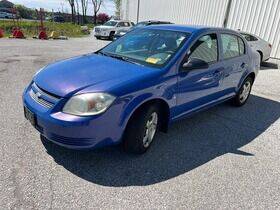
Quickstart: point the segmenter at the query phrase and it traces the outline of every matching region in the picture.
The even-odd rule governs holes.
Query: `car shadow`
[[[252,95],[246,105],[237,109],[226,103],[197,114],[192,117],[173,123],[170,128],[168,134],[159,134],[156,140],[149,151],[143,155],[138,155],[126,154],[121,148],[121,146],[101,149],[93,151],[75,151],[66,149],[49,142],[42,141],[49,155],[51,155],[57,163],[79,177],[99,185],[119,187],[124,186],[143,186],[158,183],[175,177],[188,172],[218,157],[227,153],[232,153],[245,156],[249,158],[254,155],[242,148],[261,134],[280,117],[280,103],[276,101],[271,100],[258,96]]]
[[[267,62],[262,62],[261,65],[260,70],[265,70],[278,69],[279,68],[277,63],[270,62],[266,61]]]

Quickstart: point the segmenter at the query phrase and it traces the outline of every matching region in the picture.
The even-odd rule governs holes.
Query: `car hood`
[[[58,62],[50,65],[44,68],[34,76],[34,81],[39,87],[48,92],[61,97],[67,97],[85,89],[89,89],[99,91],[106,91],[114,86],[118,86],[124,82],[131,81],[155,72],[155,69],[119,60],[109,57],[94,54],[90,54]]]

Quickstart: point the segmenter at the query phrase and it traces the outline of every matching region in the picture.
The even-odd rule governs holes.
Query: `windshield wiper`
[[[113,54],[105,53],[101,51],[99,51],[98,54],[99,54],[110,57],[120,60],[131,63],[139,65],[142,65],[140,64],[139,63],[132,60],[124,56]]]

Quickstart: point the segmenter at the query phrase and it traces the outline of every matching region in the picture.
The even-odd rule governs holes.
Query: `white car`
[[[260,61],[262,62],[268,60],[270,57],[271,52],[272,48],[272,45],[268,42],[257,36],[246,32],[240,32],[248,42],[251,48],[256,51],[260,54]]]
[[[129,21],[121,20],[111,20],[105,23],[105,24],[100,26],[96,26],[93,31],[94,35],[97,39],[104,38],[105,38],[112,40],[113,38],[115,33],[120,30],[128,29],[133,26],[133,23]]]

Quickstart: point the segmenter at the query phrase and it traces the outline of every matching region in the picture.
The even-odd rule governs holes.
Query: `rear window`
[[[243,33],[240,34],[246,39],[246,40],[250,42],[251,41],[256,41],[259,40],[255,37],[251,35]]]

